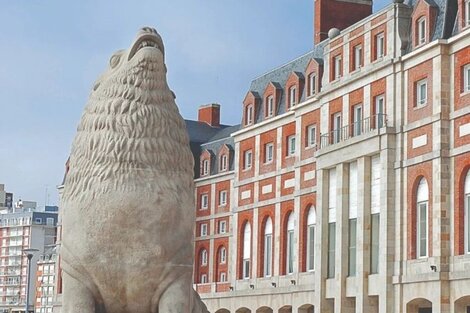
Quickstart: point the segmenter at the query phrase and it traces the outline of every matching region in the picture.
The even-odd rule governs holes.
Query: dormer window
[[[425,43],[426,41],[426,21],[425,17],[423,17],[419,19],[417,23],[417,45],[420,45]]]
[[[296,91],[296,86],[293,86],[289,88],[289,108],[295,106],[296,102],[296,95],[297,89]]]
[[[316,75],[315,73],[311,73],[308,77],[308,85],[309,83],[308,90],[308,96],[314,96],[312,95],[316,94]]]
[[[207,160],[203,160],[203,170],[202,172],[203,176],[208,175],[209,173],[209,169],[210,163],[209,165],[209,160],[205,159]]]
[[[266,111],[265,115],[266,117],[270,117],[274,116],[274,99],[272,95],[271,95],[266,98]]]
[[[220,160],[219,169],[221,171],[226,171],[227,169],[228,162],[228,158],[226,154],[224,154],[220,156]]]
[[[341,76],[341,71],[342,61],[341,56],[338,56],[334,57],[334,65],[333,69],[334,73],[334,80],[336,80],[340,78]]]
[[[464,4],[464,27],[470,26],[470,0],[466,0]]]
[[[254,111],[253,106],[254,105],[249,105],[246,107],[245,118],[245,125],[249,125],[253,124]]]

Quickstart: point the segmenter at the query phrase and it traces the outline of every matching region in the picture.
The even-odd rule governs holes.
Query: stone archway
[[[414,299],[409,302],[408,303],[406,309],[406,313],[432,313],[432,302],[426,299],[422,298],[416,298],[418,299]]]
[[[218,310],[214,313],[230,313],[230,311],[224,308],[222,308]]]
[[[272,308],[265,306],[261,307],[256,310],[256,313],[273,313],[273,312]]]
[[[292,313],[292,306],[288,305],[284,305],[286,306],[281,307],[278,312],[279,313]]]
[[[301,306],[300,306],[298,310],[298,313],[314,313],[314,306],[311,304],[305,304]]]
[[[455,313],[466,313],[470,312],[470,295],[462,297],[455,301],[454,305],[454,309]]]
[[[234,312],[237,313],[251,313],[251,310],[245,307],[242,307],[238,309]]]

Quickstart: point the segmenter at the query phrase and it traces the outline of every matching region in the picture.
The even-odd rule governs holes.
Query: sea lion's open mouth
[[[150,28],[143,28],[140,35],[132,47],[127,60],[131,60],[136,53],[140,50],[146,48],[157,49],[164,53],[163,44],[161,37],[156,33],[156,31]]]

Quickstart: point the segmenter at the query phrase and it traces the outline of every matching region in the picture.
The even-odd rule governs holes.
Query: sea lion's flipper
[[[67,297],[67,301],[64,304],[62,311],[64,313],[96,313],[96,306],[94,298],[90,290],[84,285],[79,281],[65,272],[63,274],[64,278],[63,289],[63,297]]]

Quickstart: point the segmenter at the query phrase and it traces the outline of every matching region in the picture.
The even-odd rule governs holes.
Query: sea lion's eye
[[[111,68],[114,68],[118,65],[120,61],[121,55],[113,55],[110,60],[110,64]]]

